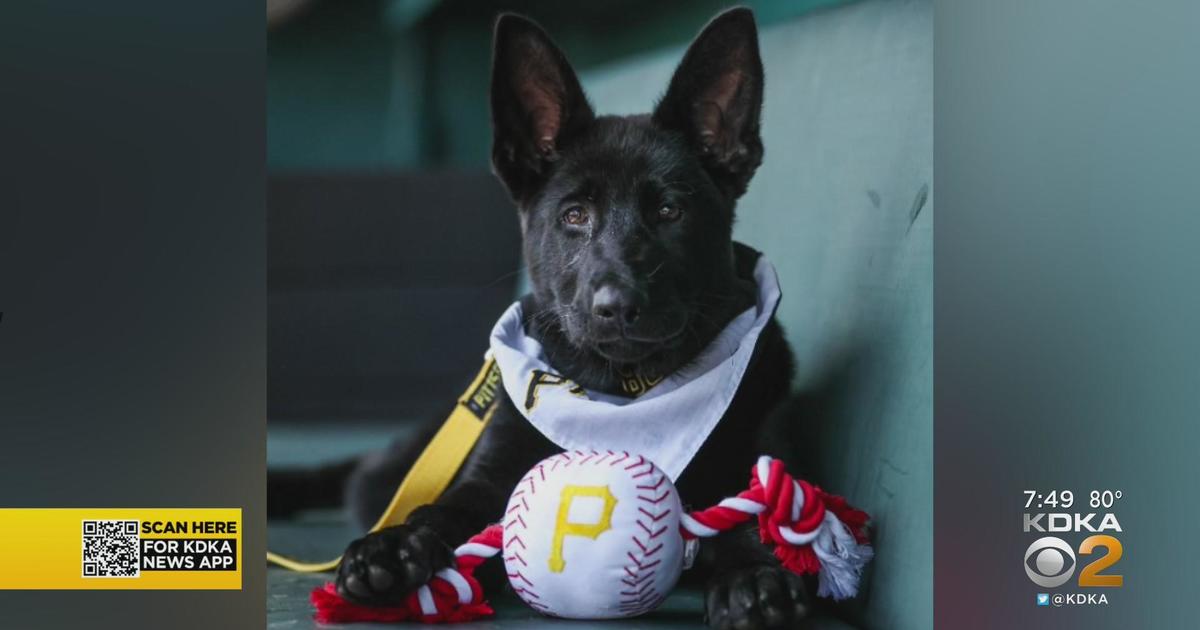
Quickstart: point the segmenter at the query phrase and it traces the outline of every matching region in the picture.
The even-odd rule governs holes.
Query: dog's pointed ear
[[[721,189],[733,199],[741,196],[762,159],[763,151],[759,128],[763,91],[763,73],[758,44],[757,31],[752,11],[747,8],[735,8],[718,15],[704,29],[691,45],[673,76],[665,95],[656,108],[653,118],[659,125],[682,133],[699,154],[706,169]]]
[[[491,89],[493,136],[492,161],[494,171],[517,202],[527,198],[544,179],[550,164],[557,160],[562,147],[595,117],[574,72],[563,53],[537,24],[519,15],[501,14],[495,27]]]

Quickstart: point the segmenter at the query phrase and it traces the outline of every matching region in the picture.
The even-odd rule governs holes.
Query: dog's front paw
[[[705,600],[706,620],[710,627],[720,630],[748,630],[793,628],[810,612],[809,597],[802,580],[799,576],[781,567],[766,565],[728,570],[717,575],[708,584]]]
[[[338,594],[356,603],[380,606],[397,604],[407,595],[430,580],[435,572],[451,565],[454,559],[453,551],[431,528],[400,525],[372,533],[352,542],[348,547],[339,566],[335,582]]]

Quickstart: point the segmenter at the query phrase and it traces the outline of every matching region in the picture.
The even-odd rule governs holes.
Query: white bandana
[[[629,451],[647,456],[675,481],[715,427],[733,399],[753,353],[758,336],[774,314],[781,295],[774,267],[760,254],[753,273],[758,289],[757,304],[734,318],[690,365],[656,382],[633,376],[625,385],[626,390],[642,394],[635,398],[585,390],[560,375],[548,364],[541,343],[525,334],[520,301],[507,308],[491,332],[490,349],[501,371],[504,387],[513,403],[540,432],[563,449]]]

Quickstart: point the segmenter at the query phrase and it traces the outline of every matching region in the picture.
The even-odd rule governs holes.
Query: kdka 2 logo
[[[1037,586],[1050,589],[1065,585],[1076,575],[1079,588],[1123,587],[1124,578],[1115,568],[1123,554],[1123,546],[1115,534],[1120,534],[1122,529],[1116,514],[1112,509],[1121,492],[1107,491],[1091,491],[1088,504],[1093,510],[1089,512],[1044,511],[1026,512],[1023,516],[1023,532],[1034,534],[1087,534],[1076,547],[1057,535],[1041,535],[1027,547],[1024,556],[1025,571],[1029,579]],[[1069,491],[1054,491],[1044,494],[1026,490],[1026,509],[1070,509],[1074,503],[1074,494]],[[1044,594],[1039,594],[1038,605],[1048,605],[1041,600]],[[1055,595],[1055,606],[1062,598]],[[1091,557],[1084,565],[1084,556]]]

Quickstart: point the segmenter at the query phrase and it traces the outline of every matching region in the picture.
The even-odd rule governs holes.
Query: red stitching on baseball
[[[633,595],[635,596],[643,594],[648,589],[653,587],[652,583],[647,582],[643,584],[640,588],[636,588],[633,590],[626,591],[622,591],[618,594],[625,595]]]
[[[653,530],[639,519],[636,523],[647,533],[650,540],[656,538],[666,532],[669,527],[665,525],[657,530]]]
[[[653,576],[654,572],[641,574],[637,579],[630,580],[629,578],[622,578],[621,581],[625,584],[629,586],[636,587],[640,585],[645,582],[648,578]]]
[[[659,596],[658,591],[648,591],[641,596],[640,595],[638,599],[645,603],[652,601]]]
[[[540,596],[535,592],[529,588],[523,587],[517,587],[514,589],[514,593],[521,594],[523,593],[532,597],[536,599],[540,599]],[[531,604],[534,602],[530,602]]]
[[[634,595],[628,596],[627,599],[622,603],[632,603],[645,604],[649,601],[658,596],[657,591],[651,590],[646,590]]]
[[[525,582],[528,586],[533,586],[533,583],[527,578],[518,570],[518,571],[507,574],[510,580],[514,578],[518,578]]]
[[[638,510],[653,521],[656,522],[660,521],[661,519],[670,514],[672,510],[669,508],[665,511],[660,514],[655,515],[646,510],[645,508],[639,507]]]
[[[627,600],[622,601],[620,605],[620,611],[629,614],[639,614],[652,608],[651,604],[658,598],[657,592],[651,592],[646,595],[636,599],[631,598]]]
[[[666,595],[659,594],[659,598],[649,602],[646,605],[646,610],[653,610],[661,604],[666,599]]]
[[[643,501],[650,502],[648,503],[656,504],[660,503],[665,500],[670,496],[670,490],[665,490],[662,495],[656,498],[648,497],[639,495],[638,498]]]
[[[656,591],[650,590],[635,596],[629,596],[621,603],[626,604],[636,604],[645,605],[660,595]]]
[[[516,530],[518,526],[522,532],[529,528],[523,514],[531,510],[524,488],[513,493],[510,499],[514,504],[505,512],[512,519],[503,526],[506,534],[511,530]],[[540,595],[532,589],[536,584],[519,569],[512,572],[506,572],[510,582],[514,588],[514,592],[521,596],[527,603],[543,612],[547,612],[547,606],[533,600],[540,599]],[[514,533],[504,546],[508,551],[504,559],[506,566],[510,564],[515,568],[515,564],[519,562],[523,567],[529,567],[528,563],[515,547],[519,546],[521,550],[527,550],[527,546],[520,535]],[[517,486],[522,486],[527,482],[529,495],[536,495],[537,485],[536,479],[546,482],[545,466],[548,460],[540,463],[525,476]]]
[[[666,476],[664,475],[659,478],[658,482],[653,485],[642,485],[636,486],[637,489],[642,490],[650,490],[655,491],[659,489],[666,480]]]
[[[631,552],[627,552],[627,555],[630,559],[633,562],[637,565],[640,570],[644,570],[656,566],[661,563],[662,559],[657,559],[652,562],[644,564],[635,557]]]
[[[623,585],[632,588],[619,592],[623,598],[618,605],[618,610],[624,615],[637,615],[651,609],[656,601],[660,602],[665,598],[658,591],[653,578],[663,558],[649,560],[665,547],[665,541],[651,547],[649,543],[669,530],[669,525],[654,525],[671,514],[672,508],[656,514],[645,508],[659,506],[672,494],[669,487],[657,498],[652,494],[659,491],[667,481],[666,475],[661,473],[654,464],[641,456],[637,456],[637,460],[624,466],[633,480],[659,473],[657,480],[651,479],[635,487],[639,490],[650,491],[651,496],[637,495],[638,500],[647,505],[638,507],[638,511],[649,520],[644,520],[640,517],[634,520],[647,536],[646,542],[634,535],[629,537],[642,553],[640,559],[631,551],[626,553],[629,563],[623,567],[626,577],[620,578]],[[623,458],[613,460],[610,465],[633,458],[627,454]]]
[[[628,452],[621,451],[621,458],[612,460],[609,464],[611,466],[615,466],[620,463],[626,461],[630,456]]]
[[[656,547],[650,548],[635,537],[630,537],[639,547],[643,552],[644,557],[652,556],[662,549],[665,543],[659,543]]]

